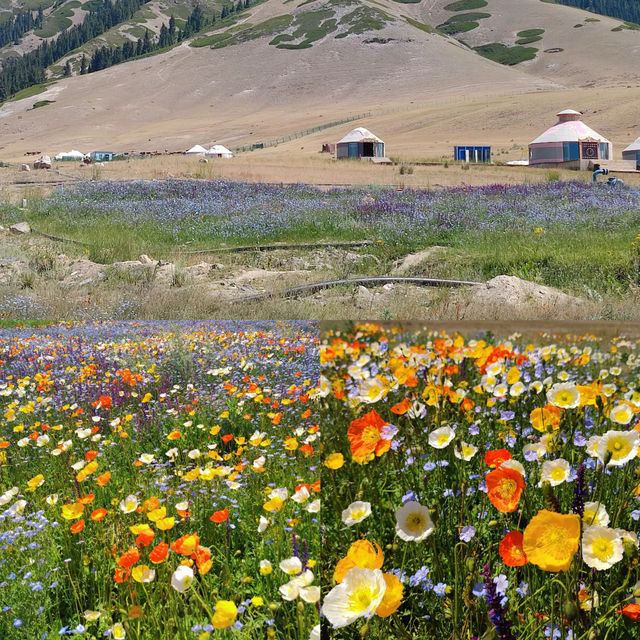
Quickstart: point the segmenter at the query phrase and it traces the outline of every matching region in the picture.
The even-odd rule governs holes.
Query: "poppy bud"
[[[498,521],[496,520],[492,520],[488,522],[488,527],[492,529],[497,527],[498,525]]]
[[[302,614],[304,611],[304,602],[298,600],[297,605],[297,609],[298,613]]]
[[[467,571],[472,572],[475,566],[475,561],[473,557],[467,557],[465,562]]]
[[[370,628],[368,622],[361,628],[360,633],[361,638],[365,638],[368,637]]]
[[[548,510],[555,512],[560,512],[559,503],[557,497],[554,492],[550,482],[546,481],[542,483],[542,490],[546,505]]]
[[[624,551],[624,555],[628,560],[632,560],[637,557],[638,551],[635,546],[635,545],[632,541],[628,539],[623,540]]]
[[[575,603],[571,601],[567,601],[564,606],[564,614],[568,620],[574,620],[577,616],[579,612],[578,608]]]

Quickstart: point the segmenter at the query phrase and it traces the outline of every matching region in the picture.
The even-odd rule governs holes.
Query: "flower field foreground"
[[[502,341],[490,335],[472,340],[457,334],[411,332],[368,324],[325,333],[322,346],[321,417],[326,423],[323,460],[323,627],[328,638],[430,638],[463,640],[496,639],[629,640],[640,637],[640,572],[638,568],[640,403],[640,341],[582,336],[538,336],[531,344],[516,335]]]
[[[319,374],[318,331],[314,324],[177,323],[102,324],[0,332],[0,639],[34,639],[72,635],[90,638],[180,639],[231,638],[307,638],[319,634],[319,587],[313,569],[319,557],[320,470],[316,465],[319,431],[316,407],[312,402]]]

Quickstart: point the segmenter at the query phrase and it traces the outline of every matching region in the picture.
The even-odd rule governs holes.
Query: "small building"
[[[633,143],[623,150],[622,155],[623,160],[630,160],[635,162],[637,170],[640,170],[640,137],[633,142]]]
[[[385,158],[385,145],[383,141],[364,127],[359,127],[354,129],[350,132],[337,143],[336,152],[337,159],[366,158]]]
[[[222,145],[216,144],[206,151],[205,155],[208,157],[221,158],[233,158],[233,153],[229,149]]]
[[[115,153],[110,151],[93,151],[89,153],[90,159],[94,162],[100,162],[111,161],[115,158]]]
[[[454,160],[456,161],[470,163],[491,163],[491,146],[465,145],[459,145],[454,147]]]
[[[590,162],[601,160],[610,160],[612,156],[612,146],[611,142],[585,124],[581,119],[583,114],[578,111],[567,109],[557,113],[558,122],[529,144],[529,165],[540,167],[557,167],[577,169],[587,169]]]

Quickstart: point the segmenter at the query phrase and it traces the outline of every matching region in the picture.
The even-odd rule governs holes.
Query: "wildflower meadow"
[[[157,259],[179,256],[181,252],[255,243],[333,241],[375,241],[367,250],[377,259],[367,262],[370,275],[386,275],[394,259],[435,244],[451,248],[449,259],[430,266],[429,276],[480,281],[507,273],[596,299],[604,294],[625,295],[637,287],[640,246],[635,231],[640,220],[640,190],[628,186],[612,189],[603,183],[553,181],[542,184],[471,186],[397,190],[375,186],[325,190],[306,185],[284,186],[216,180],[157,180],[122,182],[101,181],[82,183],[50,196],[30,201],[26,209],[0,202],[0,224],[6,226],[25,219],[36,230],[84,244],[64,247],[65,252],[87,251],[92,260],[108,263],[114,260],[134,260],[142,253]]]
[[[85,638],[181,639],[232,638],[319,638],[319,582],[315,574],[320,552],[318,517],[320,507],[319,420],[313,399],[319,375],[318,328],[310,323],[105,323],[2,330],[0,342],[0,638],[32,640],[70,635]]]
[[[363,324],[325,332],[321,351],[322,375],[319,387],[321,421],[325,423],[323,469],[323,638],[502,640],[629,640],[640,637],[640,572],[638,566],[638,533],[640,529],[640,340],[576,335],[466,335]]]

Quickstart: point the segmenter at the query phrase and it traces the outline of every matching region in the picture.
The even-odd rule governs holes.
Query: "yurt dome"
[[[357,127],[350,132],[340,140],[339,139],[338,144],[344,143],[355,142],[367,141],[374,142],[382,142],[382,140],[374,134],[367,129],[363,127]]]
[[[204,156],[206,152],[206,149],[202,146],[198,144],[184,152],[186,156],[187,155],[200,155]]]
[[[536,144],[549,142],[568,141],[578,142],[587,139],[592,139],[601,142],[610,142],[606,138],[584,123],[581,119],[583,113],[568,109],[555,114],[558,118],[558,122],[532,141],[530,144]]]

